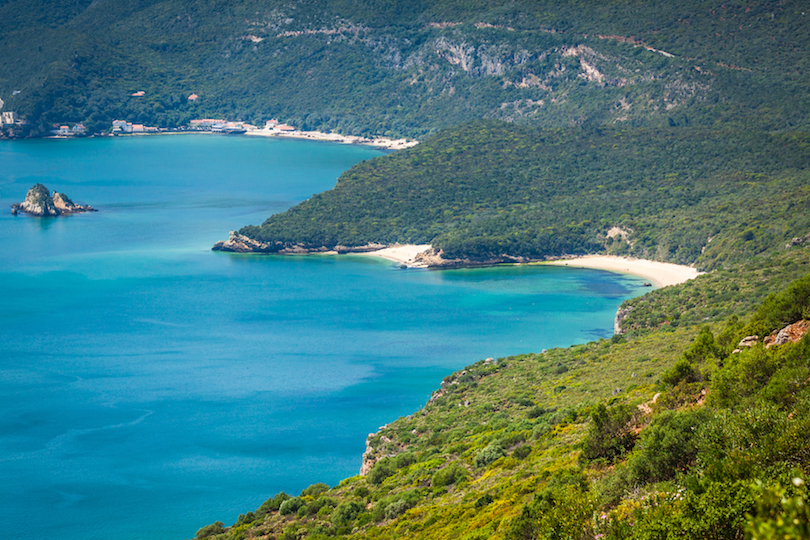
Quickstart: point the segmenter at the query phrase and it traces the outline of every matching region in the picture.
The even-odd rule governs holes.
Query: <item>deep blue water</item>
[[[8,538],[177,540],[192,537],[198,528],[219,519],[227,524],[280,490],[295,494],[315,481],[333,484],[358,472],[366,435],[391,420],[419,409],[446,374],[478,360],[610,337],[615,310],[624,299],[642,293],[641,279],[596,271],[527,266],[445,271],[400,270],[388,262],[360,256],[247,256],[210,252],[211,245],[242,225],[260,223],[265,217],[333,186],[340,173],[359,161],[382,154],[369,148],[308,142],[187,135],[178,136],[82,140],[0,141],[0,480],[0,519]],[[101,211],[59,218],[12,216],[8,210],[37,181]]]

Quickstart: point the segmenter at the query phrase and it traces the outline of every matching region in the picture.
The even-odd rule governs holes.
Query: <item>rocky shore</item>
[[[485,267],[501,264],[534,262],[523,257],[503,257],[486,260],[448,259],[442,257],[442,252],[428,245],[420,246],[408,246],[371,243],[359,246],[310,246],[277,241],[273,242],[264,242],[250,238],[235,231],[230,231],[229,240],[216,242],[211,250],[236,253],[293,254],[362,254],[381,257],[401,264],[402,268],[438,268]]]
[[[235,231],[230,231],[229,240],[216,242],[212,248],[213,251],[219,251],[237,253],[315,254],[319,253],[323,254],[364,253],[377,251],[387,247],[383,244],[372,243],[362,246],[355,246],[349,247],[340,245],[330,248],[324,246],[314,247],[277,241],[273,242],[264,242],[250,238]]]
[[[37,216],[56,216],[87,212],[95,212],[97,210],[88,205],[79,205],[74,203],[66,194],[55,191],[51,196],[50,189],[39,183],[33,186],[27,193],[24,202],[13,204],[11,212],[16,215],[19,212],[26,213]]]

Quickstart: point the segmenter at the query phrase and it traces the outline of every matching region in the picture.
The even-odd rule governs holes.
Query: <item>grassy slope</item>
[[[535,538],[547,525],[574,538],[591,538],[599,532],[615,538],[648,538],[657,523],[676,535],[686,533],[693,537],[736,538],[745,525],[744,511],[756,514],[753,479],[779,483],[787,475],[807,474],[810,452],[807,440],[788,428],[783,436],[771,431],[807,404],[808,346],[785,346],[774,353],[760,349],[735,356],[727,355],[747,329],[743,323],[756,318],[775,328],[774,309],[755,312],[767,294],[780,291],[800,276],[810,284],[809,248],[793,248],[773,258],[763,258],[736,271],[702,276],[687,284],[664,289],[630,303],[651,303],[668,316],[680,315],[681,325],[665,323],[633,331],[625,337],[474,364],[448,377],[423,409],[391,423],[369,440],[375,458],[380,459],[367,477],[348,478],[335,488],[297,498],[280,510],[269,501],[243,523],[212,538],[276,537],[419,538]],[[630,446],[616,457],[581,460],[582,447],[595,438],[592,417],[603,404],[616,411],[626,404],[631,412],[661,391],[651,414],[631,413],[610,437],[633,433]],[[660,433],[674,417],[687,419],[701,414],[701,432],[676,441],[677,448],[699,448],[682,463],[651,462],[651,455],[670,456],[668,447],[652,449],[650,433]],[[757,410],[761,432],[744,434],[751,446],[741,453],[733,448],[738,436],[708,418],[723,418],[722,424],[737,426]],[[717,339],[704,348],[706,331],[699,326],[707,307],[697,298],[713,298],[712,306],[723,311],[709,321]],[[699,378],[673,377],[673,365],[685,358]],[[565,517],[543,504],[554,496]],[[770,445],[784,445],[781,454],[768,454]],[[712,466],[736,471],[726,479]],[[645,523],[636,532],[627,528],[631,520]],[[674,427],[668,427],[671,437],[685,437]],[[749,370],[757,364],[761,370],[752,378]],[[745,489],[726,500],[717,493],[735,493]],[[644,501],[657,500],[654,508]],[[728,318],[730,312],[743,319]]]

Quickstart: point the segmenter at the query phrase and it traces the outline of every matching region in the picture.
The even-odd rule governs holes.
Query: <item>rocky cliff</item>
[[[12,205],[12,214],[23,212],[38,216],[56,216],[77,213],[97,211],[89,205],[76,205],[67,195],[54,191],[52,196],[49,190],[50,189],[39,183],[30,188],[23,202]]]

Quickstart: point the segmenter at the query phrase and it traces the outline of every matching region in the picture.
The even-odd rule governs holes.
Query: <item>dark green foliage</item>
[[[806,376],[810,376],[808,361],[810,357],[810,340],[806,336],[796,346],[777,348],[769,350],[758,347],[729,356],[724,365],[713,377],[710,401],[720,406],[733,406],[742,398],[750,398],[762,392],[770,401],[785,407],[794,403],[794,395],[796,390],[805,386]]]
[[[637,509],[632,518],[632,522],[623,521],[611,523],[610,530],[606,538],[615,539],[651,540],[685,538],[697,538],[711,540],[731,540],[742,538],[742,531],[746,516],[754,507],[749,484],[743,482],[711,483],[701,492],[681,490],[668,495],[649,497],[641,507]]]
[[[332,513],[332,520],[334,524],[339,526],[348,524],[355,520],[360,512],[364,509],[363,505],[356,501],[347,501],[338,505]]]
[[[745,332],[759,335],[763,337],[773,331],[778,330],[801,319],[810,319],[810,273],[793,283],[785,290],[768,297],[754,316],[752,321],[746,327]]]
[[[196,539],[201,539],[220,534],[224,532],[224,523],[217,521],[217,522],[199,529],[196,534]]]
[[[693,464],[697,454],[696,431],[709,420],[710,414],[703,409],[691,410],[687,409],[682,411],[665,411],[655,417],[654,421],[643,430],[635,449],[628,460],[629,480],[636,485],[671,479],[679,473],[684,472]]]
[[[475,504],[475,508],[480,508],[488,505],[494,502],[494,498],[489,494],[485,494],[478,499]]]
[[[393,461],[389,458],[381,458],[373,467],[369,473],[367,478],[370,483],[375,485],[379,485],[387,478],[395,474],[396,468]]]
[[[329,490],[330,488],[327,484],[323,483],[317,483],[311,485],[303,490],[301,493],[301,497],[310,496],[316,498],[321,494]]]
[[[631,430],[629,425],[633,417],[632,410],[627,406],[622,404],[608,408],[601,402],[591,414],[592,423],[587,436],[583,443],[581,459],[586,460],[592,460],[602,458],[611,461],[627,453],[633,446],[635,442],[635,436]]]
[[[537,418],[543,416],[547,411],[542,407],[536,406],[526,411],[526,416],[531,419]]]
[[[705,364],[708,360],[717,359],[724,356],[722,352],[716,344],[714,339],[714,335],[709,327],[703,326],[690,347],[685,351],[683,356],[685,360],[693,364]]]
[[[552,540],[590,540],[594,538],[594,532],[590,519],[596,507],[589,492],[583,491],[577,486],[570,486],[551,487],[536,495],[532,501],[524,507],[520,516],[511,523],[507,536],[508,540],[530,540],[541,538]]]
[[[451,465],[444,467],[432,476],[432,485],[435,487],[442,487],[451,485],[466,479],[467,475],[467,472],[457,461]]]
[[[479,452],[476,455],[474,460],[476,467],[484,467],[504,456],[505,454],[501,441],[496,440],[489,444]]]
[[[283,515],[287,515],[295,513],[306,504],[300,497],[295,497],[286,500],[282,502],[279,508],[279,514]]]
[[[373,467],[369,473],[368,478],[370,483],[377,485],[381,484],[385,479],[395,474],[397,470],[417,462],[414,454],[404,453],[393,457],[385,457],[379,460]]]
[[[282,491],[269,499],[258,508],[255,514],[262,515],[272,512],[278,511],[282,503],[292,497]]]
[[[793,129],[808,125],[808,35],[801,1],[708,5],[696,2],[541,2],[396,1],[226,2],[219,0],[198,4],[167,0],[99,6],[90,2],[13,1],[0,3],[0,52],[6,67],[0,77],[0,97],[31,119],[33,131],[46,132],[52,123],[84,121],[90,129],[104,129],[115,116],[154,125],[175,125],[194,117],[221,116],[258,121],[277,116],[305,129],[335,129],[349,134],[420,135],[473,118],[487,117],[557,126],[651,123],[676,129],[720,123],[758,126],[764,131]],[[193,91],[201,96],[195,103],[185,99]],[[436,21],[453,23],[444,29],[429,23]],[[142,98],[129,96],[138,89],[147,92]]]
[[[687,383],[692,383],[702,380],[701,374],[687,359],[683,358],[670,369],[661,376],[661,381],[666,385],[671,386],[675,386],[682,382]]]
[[[530,445],[522,445],[515,449],[512,454],[515,458],[520,459],[524,459],[531,453],[532,449]]]
[[[745,528],[747,535],[754,540],[780,540],[788,538],[810,538],[810,498],[808,498],[806,483],[800,476],[795,476],[791,481],[772,485],[765,485],[760,481],[755,488],[755,496],[757,500],[756,509],[749,518]]]
[[[432,243],[445,257],[478,264],[597,252],[623,254],[713,268],[779,250],[794,236],[810,230],[810,213],[796,211],[810,203],[807,169],[810,164],[810,147],[803,138],[700,129],[598,129],[541,130],[489,121],[471,123],[442,132],[411,149],[358,164],[341,176],[336,187],[256,226],[243,227],[240,233],[271,244],[270,251],[298,245],[313,249],[381,243]],[[753,222],[762,223],[756,241],[738,243],[736,234]],[[628,233],[627,241],[606,236],[614,226]],[[665,311],[656,311],[650,326],[669,320]],[[463,382],[474,382],[472,374]]]

